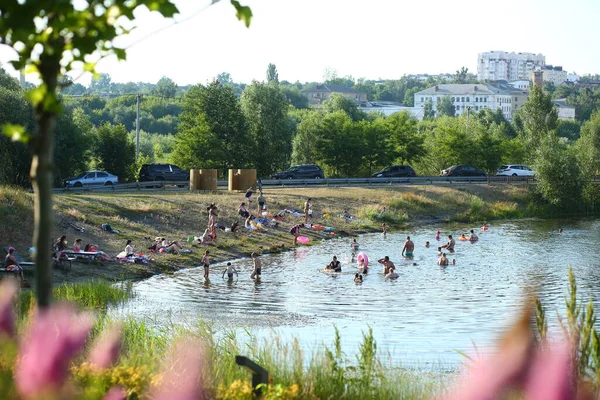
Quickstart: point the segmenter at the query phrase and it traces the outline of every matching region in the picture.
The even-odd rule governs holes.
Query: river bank
[[[123,280],[139,280],[161,273],[198,265],[205,249],[210,249],[213,262],[247,257],[253,252],[264,254],[279,253],[293,249],[293,239],[289,232],[290,226],[303,222],[303,218],[286,214],[286,220],[264,232],[248,230],[242,226],[237,234],[220,232],[216,246],[203,246],[187,243],[187,237],[202,235],[207,223],[206,207],[213,202],[219,206],[218,222],[226,226],[236,221],[243,223],[236,210],[244,199],[243,193],[154,192],[60,194],[54,196],[55,223],[53,236],[67,235],[70,247],[76,238],[81,238],[84,243],[95,243],[106,253],[115,255],[124,249],[126,240],[131,239],[136,249],[150,256],[149,264],[105,263],[101,265],[74,263],[70,271],[54,271],[54,283],[84,281],[90,279]],[[333,227],[337,235],[352,236],[363,233],[380,231],[382,223],[387,223],[390,232],[405,230],[413,226],[432,225],[440,226],[449,222],[486,222],[492,220],[528,216],[527,206],[528,188],[524,186],[498,184],[500,185],[400,186],[380,188],[330,188],[276,189],[264,190],[270,215],[285,209],[302,209],[305,199],[311,196],[314,212],[313,222]],[[33,232],[33,196],[20,189],[1,187],[0,192],[0,213],[3,228],[0,238],[0,246],[14,246],[22,256],[26,256]],[[179,241],[191,252],[186,254],[149,254],[147,249],[156,236]],[[305,228],[302,233],[315,243],[334,236]],[[63,219],[83,228],[84,232],[59,226]],[[120,233],[112,234],[102,230],[101,225],[108,223]],[[349,222],[339,215],[345,210],[357,218]]]

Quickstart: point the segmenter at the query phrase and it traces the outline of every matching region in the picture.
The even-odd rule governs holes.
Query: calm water
[[[436,227],[389,235],[386,239],[375,233],[359,237],[360,251],[365,251],[372,261],[387,255],[395,262],[400,279],[386,282],[377,263],[361,285],[354,284],[352,273],[332,276],[318,272],[336,254],[347,271],[356,271],[350,260],[350,239],[336,239],[311,247],[301,247],[290,253],[262,257],[263,277],[259,284],[250,280],[251,260],[235,260],[234,265],[241,271],[239,279],[229,283],[221,278],[224,265],[214,265],[210,282],[204,282],[202,268],[190,268],[171,275],[157,276],[135,284],[136,298],[113,312],[149,319],[159,324],[164,322],[191,323],[200,319],[212,321],[216,327],[247,328],[263,336],[275,331],[285,337],[296,336],[307,351],[324,342],[330,345],[334,325],[340,329],[344,349],[349,356],[355,352],[365,330],[372,326],[380,350],[392,354],[392,361],[410,365],[454,365],[463,359],[455,350],[472,351],[474,342],[479,349],[489,344],[509,324],[522,303],[524,288],[539,285],[539,295],[550,310],[561,309],[568,282],[567,270],[572,265],[579,283],[579,294],[596,301],[600,295],[600,257],[598,251],[600,220],[552,222],[524,221],[492,225],[487,233],[476,230],[481,239],[475,243],[457,241],[454,266],[440,267],[436,265],[437,255]],[[404,260],[399,256],[406,233],[410,235],[416,245],[414,260]],[[466,226],[442,227],[442,235],[450,233],[456,237],[472,228]],[[432,244],[429,249],[423,246],[428,239]],[[559,227],[565,228],[561,235],[556,231]],[[549,317],[556,319],[553,310]]]

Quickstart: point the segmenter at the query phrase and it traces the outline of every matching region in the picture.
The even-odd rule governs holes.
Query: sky
[[[600,35],[600,0],[410,0],[241,0],[242,4],[251,6],[254,16],[249,29],[235,18],[234,8],[225,0],[208,7],[210,0],[176,0],[181,13],[176,24],[146,10],[136,12],[137,29],[128,37],[123,38],[117,43],[124,46],[134,44],[128,49],[127,61],[119,62],[113,58],[106,58],[98,64],[99,72],[110,73],[113,82],[156,82],[163,76],[168,76],[179,85],[206,83],[222,72],[228,72],[236,83],[265,79],[267,64],[275,63],[281,80],[306,82],[321,81],[327,68],[335,70],[338,76],[372,79],[397,79],[406,74],[426,73],[431,74],[452,73],[463,66],[476,73],[477,53],[494,50],[541,53],[546,56],[546,62],[579,74],[600,73],[600,56],[597,40]],[[14,57],[14,52],[5,46],[0,46],[0,61],[5,69],[17,76],[6,63]],[[88,86],[90,78],[88,74],[77,81]]]

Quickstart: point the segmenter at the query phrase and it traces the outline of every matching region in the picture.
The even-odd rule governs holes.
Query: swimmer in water
[[[341,263],[338,261],[336,256],[333,256],[333,258],[331,262],[324,268],[327,270],[329,270],[335,272],[342,272]]]
[[[358,273],[356,273],[354,278],[354,282],[357,283],[362,283],[363,281],[363,276]]]
[[[442,247],[439,247],[437,248],[438,256],[440,256],[442,255]]]
[[[356,252],[359,248],[360,246],[356,239],[353,239],[352,243],[351,244],[351,248],[352,262],[354,259],[354,255],[355,257]]]
[[[456,259],[453,259],[452,261],[452,265],[456,265]]]
[[[384,222],[381,227],[382,229],[382,234],[383,238],[385,238],[387,234],[387,226]]]
[[[428,248],[430,247],[430,242],[428,241],[425,242],[425,247]]]
[[[441,266],[448,266],[448,260],[445,253],[442,253],[440,257],[437,262],[438,265]]]
[[[479,229],[486,231],[490,228],[487,226],[489,225],[485,224]]]
[[[563,228],[559,228],[558,232],[561,233],[563,233]]]
[[[390,262],[389,256],[385,256],[384,258],[378,260],[378,263],[382,264],[384,268],[383,267],[383,271],[384,275],[387,275],[390,271],[395,269],[395,265],[394,264],[391,260]]]
[[[256,253],[253,252],[251,255],[253,262],[253,267],[254,267],[253,271],[251,275],[251,279],[260,279],[261,273],[261,261]]]
[[[439,241],[440,239],[440,233],[442,233],[438,230],[436,234],[435,239]]]
[[[454,252],[455,242],[455,241],[452,236],[453,235],[448,235],[449,240],[448,243],[440,247],[445,248],[450,252]]]
[[[362,271],[363,274],[367,274],[368,272],[368,266],[365,266],[364,264],[364,260],[362,257],[358,262],[358,266],[356,267],[360,270],[358,271]]]
[[[469,239],[471,242],[475,242],[476,241],[479,239],[477,235],[475,234],[473,230],[470,230],[470,235]]]
[[[401,255],[406,257],[408,258],[413,257],[414,251],[414,243],[411,241],[410,236],[407,236]]]
[[[468,239],[464,233],[462,234],[461,235],[460,240],[466,240],[464,241],[468,240]]]
[[[396,279],[400,276],[395,272],[395,267],[392,267],[389,271],[385,276],[385,278],[386,280],[391,279]]]

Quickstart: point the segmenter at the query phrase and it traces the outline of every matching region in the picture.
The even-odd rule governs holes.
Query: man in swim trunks
[[[454,252],[455,242],[455,241],[452,236],[453,235],[448,235],[449,241],[448,243],[440,247],[445,248],[450,252]]]
[[[209,256],[209,252],[210,251],[206,250],[203,256],[201,261],[203,265],[204,271],[204,278],[207,279],[209,278],[209,269],[210,263]]]
[[[395,267],[394,263],[390,261],[389,256],[385,256],[384,258],[378,260],[378,262],[384,266],[383,272],[386,276],[390,271],[395,269]]]
[[[254,269],[251,275],[251,279],[259,279],[261,275],[261,261],[256,253],[252,253],[251,256],[253,260],[253,263]]]
[[[407,238],[403,248],[402,251],[401,255],[404,256],[408,257],[412,257],[414,253],[414,243],[411,241],[410,236],[407,236]]]
[[[312,209],[311,198],[308,198],[304,204],[304,212],[305,219],[304,221],[306,225],[308,222],[309,217],[312,217]]]
[[[342,272],[341,263],[338,261],[336,256],[333,256],[333,258],[331,262],[327,265],[325,269],[327,270],[331,270],[334,272]]]

